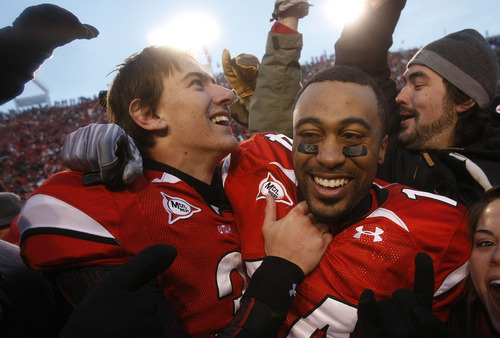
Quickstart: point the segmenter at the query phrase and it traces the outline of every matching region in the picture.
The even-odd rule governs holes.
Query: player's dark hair
[[[485,192],[480,201],[479,201],[469,208],[469,212],[468,223],[469,233],[471,240],[471,244],[473,244],[473,236],[479,222],[479,220],[485,210],[489,204],[498,199],[500,199],[500,186],[495,186]]]
[[[459,114],[457,123],[455,127],[454,142],[454,146],[461,147],[477,141],[489,135],[490,119],[490,107],[482,108],[477,103],[466,111]],[[464,104],[471,100],[471,97],[466,94],[448,81],[443,78],[443,83],[445,84],[447,99],[451,100],[455,105]]]
[[[155,141],[153,134],[149,131],[142,128],[134,122],[129,113],[129,107],[132,101],[136,99],[140,99],[140,109],[148,116],[154,116],[158,107],[160,99],[164,89],[163,80],[170,75],[175,70],[180,70],[180,61],[187,58],[192,58],[192,56],[186,52],[167,46],[151,46],[145,48],[139,53],[134,54],[125,60],[123,64],[119,65],[118,69],[107,96],[107,111],[108,121],[119,125],[133,138],[143,157],[149,157],[148,150],[154,145]]]
[[[349,83],[354,83],[365,86],[369,86],[375,93],[378,104],[378,113],[380,118],[383,131],[382,135],[386,135],[388,128],[388,120],[389,108],[386,97],[381,89],[373,79],[366,73],[354,67],[348,66],[334,66],[321,71],[315,74],[312,78],[307,81],[297,95],[296,103],[301,95],[308,86],[314,83],[318,83],[328,81],[335,81]],[[335,93],[331,94],[335,96]]]

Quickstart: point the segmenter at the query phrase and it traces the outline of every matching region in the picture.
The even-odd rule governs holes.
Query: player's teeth
[[[316,184],[326,187],[334,188],[338,187],[343,186],[348,183],[348,180],[344,178],[342,179],[325,179],[317,177],[314,177],[314,180]]]
[[[227,122],[229,119],[225,116],[218,116],[214,118],[211,121],[215,123],[223,122]]]

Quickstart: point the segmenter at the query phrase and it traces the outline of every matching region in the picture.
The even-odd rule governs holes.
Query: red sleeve
[[[119,204],[103,186],[85,187],[81,182],[81,174],[67,171],[53,176],[34,192],[25,202],[17,223],[21,236],[20,247],[22,256],[26,264],[35,270],[47,270],[98,265],[113,265],[123,263],[127,258],[122,245]],[[141,224],[137,217],[136,224]]]
[[[255,135],[249,140],[241,143],[237,151],[231,154],[230,158],[226,160],[225,167],[229,168],[224,184],[224,188],[233,208],[241,240],[243,258],[247,260],[260,258],[265,255],[262,233],[261,229],[263,222],[266,203],[265,196],[269,194],[274,197],[277,203],[277,219],[283,218],[296,203],[297,199],[297,186],[293,169],[293,162],[291,149],[292,141],[284,135],[272,133],[260,133]]]
[[[299,32],[285,25],[278,22],[275,22],[272,27],[271,30],[271,32],[275,33],[284,34],[298,34]]]

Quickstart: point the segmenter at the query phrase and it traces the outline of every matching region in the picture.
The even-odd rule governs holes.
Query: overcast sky
[[[148,38],[151,33],[181,18],[183,22],[200,33],[209,31],[213,25],[218,26],[219,34],[213,34],[207,44],[212,60],[212,67],[215,73],[221,72],[220,61],[223,48],[227,48],[233,56],[245,52],[262,58],[267,33],[272,24],[269,20],[274,6],[273,0],[133,0],[53,0],[48,2],[58,5],[72,12],[84,23],[92,24],[101,32],[98,38],[91,40],[76,40],[55,50],[53,57],[45,62],[37,73],[37,80],[49,89],[51,102],[80,97],[92,97],[108,86],[114,74],[107,75],[128,56],[141,50],[152,42]],[[395,32],[393,51],[418,47],[452,32],[466,28],[474,28],[487,37],[500,35],[500,0],[408,0]],[[332,54],[334,41],[339,37],[342,26],[341,20],[335,16],[332,7],[342,3],[349,3],[355,0],[309,0],[313,5],[308,16],[300,22],[299,29],[304,35],[304,46],[300,62],[305,62],[324,53]],[[0,27],[9,26],[25,8],[44,2],[24,0],[1,0]],[[212,24],[201,24],[199,17],[192,22],[184,15],[193,15],[200,13],[213,19]],[[42,91],[31,82],[20,97],[42,93]],[[173,28],[169,27],[169,34],[175,37],[189,28]],[[1,112],[14,106],[12,101],[0,107]]]

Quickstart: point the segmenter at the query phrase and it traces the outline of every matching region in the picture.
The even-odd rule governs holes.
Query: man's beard
[[[424,125],[417,122],[420,114],[416,109],[401,108],[411,112],[414,116],[415,122],[415,128],[409,133],[405,133],[405,130],[401,130],[399,137],[399,141],[405,148],[413,150],[421,150],[424,146],[424,144],[429,144],[429,141],[454,124],[454,114],[453,105],[449,99],[445,99],[442,105],[442,109],[444,113],[439,119],[430,123]],[[425,148],[433,148],[428,146]]]

